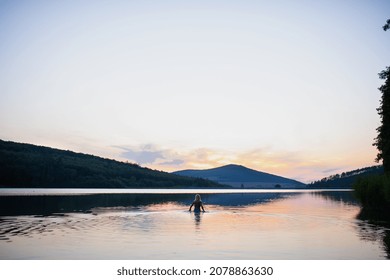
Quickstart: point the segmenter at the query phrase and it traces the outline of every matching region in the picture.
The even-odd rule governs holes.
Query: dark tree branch
[[[383,26],[383,30],[386,31],[390,28],[390,19],[389,19],[385,22],[387,23]]]

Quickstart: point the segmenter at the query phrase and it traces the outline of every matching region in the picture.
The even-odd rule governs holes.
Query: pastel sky
[[[132,162],[155,169],[170,171],[191,168],[209,168],[231,163],[241,164],[251,168],[307,182],[340,172],[373,165],[376,151],[372,144],[380,121],[376,111],[381,94],[377,89],[382,83],[377,74],[390,64],[390,32],[384,32],[381,28],[390,16],[390,0],[349,1],[251,1],[247,0],[233,1],[46,1],[0,0],[0,139],[48,146]]]

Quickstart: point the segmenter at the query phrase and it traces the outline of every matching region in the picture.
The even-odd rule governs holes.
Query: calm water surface
[[[388,222],[382,221],[370,222],[362,215],[361,210],[350,191],[268,191],[260,190],[245,192],[241,190],[220,191],[206,190],[132,190],[128,191],[118,190],[13,190],[1,189],[0,194],[0,259],[385,259],[390,258],[390,231]],[[195,193],[201,193],[207,212],[198,214],[187,212]]]

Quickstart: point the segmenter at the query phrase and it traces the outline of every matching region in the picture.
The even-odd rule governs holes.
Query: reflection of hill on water
[[[261,203],[266,203],[274,200],[281,199],[295,195],[299,193],[236,193],[234,194],[206,194],[202,195],[202,199],[206,205],[211,204],[223,206],[244,206]]]
[[[319,196],[327,200],[331,200],[337,202],[341,202],[345,204],[352,205],[357,205],[359,204],[354,195],[352,191],[328,191],[324,192],[315,192],[309,193],[314,196]]]
[[[359,235],[361,239],[369,241],[375,241],[380,240],[383,244],[387,259],[390,259],[390,213],[386,212],[387,211],[382,212],[378,211],[371,211],[363,208],[356,218],[364,222],[359,223]]]
[[[386,253],[386,258],[390,260],[390,214],[385,211],[381,212],[375,211],[369,211],[365,209],[362,209],[356,217],[359,221],[357,222],[357,226],[359,237],[363,240],[369,242],[373,242],[380,241],[382,244]],[[314,196],[319,196],[325,199],[330,200],[337,202],[341,202],[345,204],[354,205],[359,205],[352,191],[338,192],[326,191],[328,192],[314,192],[310,194]]]
[[[383,244],[385,251],[387,255],[387,259],[390,259],[390,214],[386,212],[382,212],[368,211],[362,208],[356,218],[361,221],[357,223],[359,236],[361,239],[370,242],[379,241]],[[334,192],[331,191],[327,192],[315,192],[311,194],[315,196],[320,196],[326,199],[338,202],[342,202],[345,204],[355,205],[359,205],[352,191],[344,192]]]
[[[172,202],[182,204],[184,210],[194,199],[194,194],[93,194],[89,195],[54,195],[32,196],[0,196],[0,216],[27,215],[41,215],[45,216],[57,213],[82,212],[90,212],[93,208],[116,207],[132,207],[145,206],[153,204],[159,204]],[[264,203],[298,194],[298,193],[236,193],[232,194],[202,194],[202,199],[205,205],[234,206],[244,206],[253,204]]]

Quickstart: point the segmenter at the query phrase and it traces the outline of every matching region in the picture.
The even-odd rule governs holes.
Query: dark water
[[[8,194],[0,193],[0,259],[386,259],[390,258],[389,240],[390,230],[389,224],[384,217],[375,217],[369,213],[363,213],[350,191],[307,192],[303,191],[289,192],[207,193],[201,194],[207,212],[198,214],[188,213],[188,208],[194,197],[194,191],[162,193],[117,193],[69,192],[61,194],[54,192]]]

